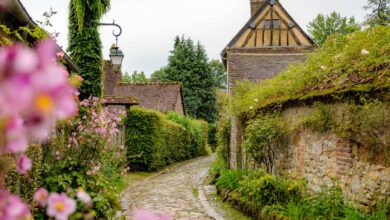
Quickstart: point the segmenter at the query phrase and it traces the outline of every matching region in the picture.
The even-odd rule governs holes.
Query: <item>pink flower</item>
[[[31,161],[26,155],[22,154],[19,158],[17,164],[17,169],[19,173],[24,175],[25,174],[26,174],[28,170],[30,170],[32,166],[32,162]]]
[[[151,212],[143,210],[139,211],[136,211],[133,216],[134,220],[171,220],[171,217],[167,215],[159,215],[161,216],[156,215]]]
[[[66,220],[68,219],[70,215],[74,213],[76,209],[76,202],[72,199],[70,199],[67,195],[63,193],[61,194],[55,193],[51,193],[49,196],[48,201],[47,214],[49,217],[53,217],[57,220]]]
[[[23,202],[20,198],[14,195],[12,195],[6,191],[0,191],[0,219],[3,220],[14,220],[27,219],[31,217],[30,211],[29,210],[29,206]]]
[[[82,202],[89,206],[93,205],[92,204],[92,200],[88,193],[87,193],[81,188],[80,187],[77,191],[77,198]]]
[[[0,48],[0,120],[5,121],[4,132],[2,129],[0,132],[5,134],[2,143],[6,146],[0,146],[1,153],[21,153],[26,150],[30,139],[42,139],[46,138],[54,127],[57,120],[71,116],[78,110],[73,95],[76,90],[68,81],[68,79],[63,73],[65,69],[56,63],[56,53],[57,47],[53,40],[49,39],[41,42],[35,50],[17,43],[11,47],[6,47]]]
[[[57,52],[57,54],[56,54],[58,58],[63,58],[64,56],[64,52],[60,51],[62,52]]]
[[[49,195],[47,190],[43,188],[40,188],[35,192],[34,196],[34,200],[39,206],[43,207],[47,205],[47,204],[48,197]]]
[[[28,142],[26,137],[25,130],[23,126],[23,121],[20,117],[14,116],[13,116],[9,118],[8,119],[5,126],[6,149],[6,153],[21,153],[27,150],[28,146]]]

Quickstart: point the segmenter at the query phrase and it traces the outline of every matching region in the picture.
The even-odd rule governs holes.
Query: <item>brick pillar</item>
[[[337,174],[338,178],[342,178],[343,177],[347,174],[347,170],[352,166],[353,160],[353,144],[348,140],[342,140],[337,143],[336,154],[336,162],[338,167]]]

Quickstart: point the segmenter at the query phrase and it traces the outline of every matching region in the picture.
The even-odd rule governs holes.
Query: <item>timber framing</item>
[[[259,9],[248,21],[223,50],[221,55],[225,65],[226,65],[227,55],[228,52],[243,53],[249,52],[254,53],[260,52],[273,53],[272,50],[278,50],[274,53],[296,53],[300,51],[309,52],[315,48],[314,43],[312,40],[304,31],[282,5],[279,1],[266,0],[264,4]]]

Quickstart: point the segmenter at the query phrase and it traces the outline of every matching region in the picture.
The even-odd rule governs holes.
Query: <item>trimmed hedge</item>
[[[195,120],[181,116],[175,113],[169,113],[168,116],[156,111],[139,108],[131,108],[127,113],[127,117],[125,121],[126,133],[126,143],[128,162],[131,170],[146,171],[154,171],[170,164],[199,156],[208,155],[208,125],[205,121]]]

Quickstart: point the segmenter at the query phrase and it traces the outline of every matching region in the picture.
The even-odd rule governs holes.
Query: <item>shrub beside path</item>
[[[158,214],[169,214],[175,220],[199,220],[224,219],[217,212],[205,197],[202,188],[202,180],[206,177],[209,167],[213,160],[213,156],[197,158],[196,159],[181,163],[163,171],[140,182],[131,185],[124,193],[122,197],[122,204],[127,219],[131,219],[132,213],[136,210],[148,210]]]

